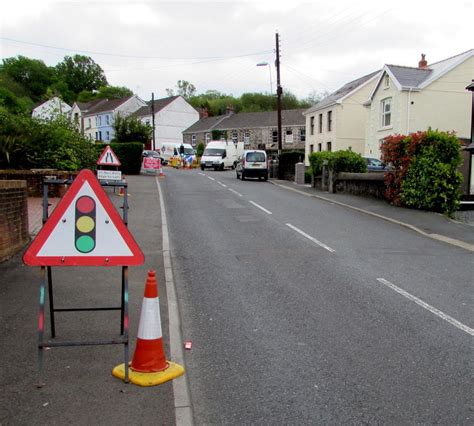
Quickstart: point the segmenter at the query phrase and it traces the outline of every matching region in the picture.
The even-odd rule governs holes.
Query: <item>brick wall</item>
[[[43,180],[46,176],[50,176],[56,179],[69,179],[70,176],[74,176],[78,174],[78,172],[71,172],[43,169],[39,170],[0,170],[0,182],[4,180],[25,180],[27,189],[28,196],[33,197],[43,197]],[[49,197],[62,197],[66,189],[66,185],[49,185]]]
[[[21,249],[29,242],[28,221],[27,192],[27,186],[26,181],[14,180],[0,180],[0,262],[5,260]]]

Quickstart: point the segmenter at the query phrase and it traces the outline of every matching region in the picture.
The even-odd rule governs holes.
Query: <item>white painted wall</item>
[[[199,114],[183,97],[179,97],[159,111],[155,113],[155,138],[156,148],[161,149],[163,143],[183,143],[183,137],[182,132],[193,124],[199,120]],[[140,117],[141,122],[145,122],[149,121],[150,125],[152,124],[151,114],[146,116]]]
[[[32,118],[45,119],[53,119],[58,117],[62,115],[63,116],[67,117],[72,108],[66,103],[57,97],[54,97],[49,100],[43,103],[37,107],[33,109],[32,114]]]

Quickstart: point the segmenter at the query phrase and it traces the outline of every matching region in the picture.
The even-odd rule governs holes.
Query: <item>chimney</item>
[[[232,105],[228,105],[226,108],[226,115],[232,115],[234,112],[233,106]]]
[[[207,108],[205,107],[203,107],[198,110],[200,119],[204,118],[208,118],[209,117],[209,113]]]
[[[423,69],[424,69],[428,68],[428,64],[426,60],[425,59],[426,54],[421,54],[421,59],[418,64],[418,68]]]

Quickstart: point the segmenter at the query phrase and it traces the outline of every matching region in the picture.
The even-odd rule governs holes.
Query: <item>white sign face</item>
[[[51,256],[73,256],[77,257],[86,256],[90,257],[95,256],[131,256],[132,253],[128,245],[112,221],[94,192],[87,181],[79,191],[46,241],[38,252],[38,257]],[[80,253],[75,244],[75,229],[81,225],[78,221],[76,224],[76,201],[82,196],[87,196],[95,202],[96,209],[94,225],[95,229],[95,244],[94,249],[89,252]]]
[[[122,178],[121,171],[100,170],[99,170],[97,170],[97,178],[100,180],[118,180],[116,181],[122,180]]]

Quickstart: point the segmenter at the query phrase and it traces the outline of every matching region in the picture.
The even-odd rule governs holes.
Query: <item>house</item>
[[[84,116],[94,107],[99,103],[103,103],[107,101],[107,99],[97,99],[89,102],[82,102],[76,101],[73,105],[70,114],[70,120],[75,126],[78,131],[84,136]]]
[[[228,140],[232,140],[234,143],[243,142],[246,149],[262,149],[272,152],[278,151],[278,139],[277,112],[273,111],[242,113],[234,113],[229,108],[226,114],[220,116],[203,118],[187,129],[183,133],[183,138],[184,142],[196,146],[200,143],[207,144],[212,138],[212,132],[218,130],[226,134]],[[305,143],[305,120],[303,115],[304,109],[282,110],[282,150],[304,149]]]
[[[35,107],[32,111],[32,117],[42,119],[53,119],[62,116],[68,117],[72,107],[63,101],[58,97],[54,97],[41,103]]]
[[[114,138],[115,134],[113,125],[116,114],[127,116],[136,111],[147,103],[136,95],[132,95],[121,99],[107,99],[103,102],[99,102],[92,106],[88,110],[83,116],[84,132],[84,136],[92,140],[102,141],[108,143]]]
[[[181,96],[174,96],[156,100],[153,103],[155,119],[155,149],[161,149],[163,143],[182,143],[183,138],[182,133],[183,131],[199,120],[199,112],[192,106]],[[141,121],[152,126],[152,105],[150,100],[147,105],[140,108],[132,114]]]
[[[309,166],[308,155],[315,151],[331,151],[344,150],[350,148],[355,152],[363,154],[365,146],[366,120],[367,111],[364,104],[374,88],[380,71],[376,71],[348,83],[326,97],[316,104],[305,111],[306,125],[305,164]]]
[[[441,61],[428,65],[424,53],[417,67],[412,67],[393,65],[385,65],[367,102],[368,116],[366,131],[365,156],[380,157],[380,144],[386,136],[396,134],[405,134],[426,130],[430,127],[442,131],[455,131],[458,137],[469,139],[471,130],[470,123],[470,115],[471,93],[464,89],[471,81],[474,75],[474,49],[465,52]]]

